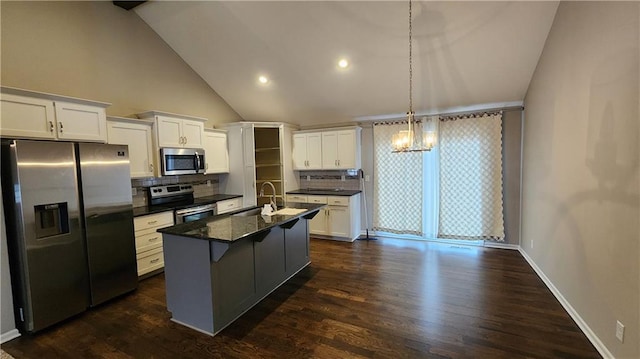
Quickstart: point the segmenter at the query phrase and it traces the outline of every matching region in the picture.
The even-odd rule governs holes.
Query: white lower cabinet
[[[222,214],[234,211],[238,209],[242,208],[243,202],[243,198],[241,197],[237,197],[239,198],[235,198],[227,200],[219,201],[216,203],[217,209],[217,214]]]
[[[135,237],[137,261],[138,276],[141,276],[164,267],[163,246],[162,235],[156,231],[157,229],[174,225],[173,211],[169,211],[160,213],[137,217],[134,218]]]
[[[360,235],[360,194],[349,196],[328,196],[308,195],[297,195],[287,195],[287,203],[304,203],[327,204],[313,219],[309,221],[309,230],[310,234],[332,237],[334,239],[353,241]]]

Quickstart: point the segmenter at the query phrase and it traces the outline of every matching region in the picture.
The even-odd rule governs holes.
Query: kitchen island
[[[215,335],[310,263],[309,256],[309,234],[307,221],[315,216],[323,205],[313,204],[295,204],[268,216],[260,216],[260,208],[247,209],[226,215],[217,216],[159,229],[163,237],[167,307],[172,315],[172,321],[210,335]]]

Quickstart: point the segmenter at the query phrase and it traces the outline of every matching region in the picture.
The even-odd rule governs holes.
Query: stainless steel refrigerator
[[[112,298],[137,288],[137,275],[129,163],[127,146],[98,144],[4,139],[2,143],[2,186],[16,318],[23,331],[34,332],[52,325]]]

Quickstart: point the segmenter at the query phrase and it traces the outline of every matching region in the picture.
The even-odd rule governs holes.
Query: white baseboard
[[[591,329],[578,313],[564,297],[551,281],[535,263],[531,257],[521,248],[518,250],[540,278],[549,289],[579,327],[600,354],[606,359],[610,358],[615,359],[614,355],[610,352],[598,337]]]
[[[21,335],[17,329],[13,329],[5,333],[0,334],[0,343],[4,343],[14,339],[21,336]]]
[[[498,242],[489,241],[485,241],[484,243],[484,247],[491,248],[503,249],[516,250],[520,250],[520,246],[521,245]]]

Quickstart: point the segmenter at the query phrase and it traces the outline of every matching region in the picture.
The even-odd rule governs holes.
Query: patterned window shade
[[[502,185],[502,114],[483,115],[473,116],[443,118],[439,126],[440,182],[440,203],[438,237],[459,239],[504,241],[504,229]]]
[[[417,152],[411,153],[392,153],[391,139],[393,134],[406,128],[406,122],[389,124],[376,124],[373,131],[374,139],[374,169],[373,230],[401,234],[410,234],[422,236],[423,188],[422,180],[423,164],[422,153]]]

